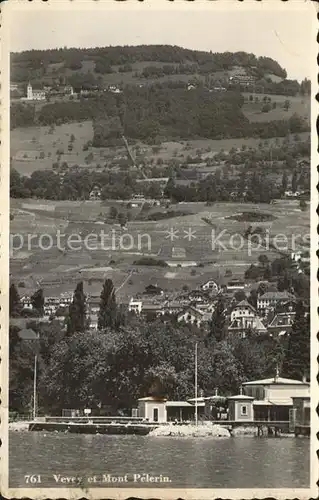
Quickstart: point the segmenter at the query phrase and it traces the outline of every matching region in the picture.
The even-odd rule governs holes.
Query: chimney
[[[240,386],[240,395],[243,395],[243,388],[244,387]]]
[[[218,388],[215,388],[215,396],[218,396]]]
[[[276,373],[274,378],[274,382],[276,383],[278,382],[279,374],[279,368],[277,363],[276,368]]]
[[[302,381],[303,383],[307,383],[307,377],[304,375],[303,374]]]

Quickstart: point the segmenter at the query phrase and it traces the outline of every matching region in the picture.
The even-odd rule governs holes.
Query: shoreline
[[[192,424],[178,425],[172,424],[155,426],[139,424],[100,424],[100,425],[68,423],[52,423],[25,421],[18,421],[8,423],[8,430],[14,432],[42,432],[72,434],[118,435],[130,435],[155,437],[192,438],[231,438],[258,437],[257,427],[253,426],[247,427],[238,427],[231,430],[224,426],[208,422],[204,425],[197,426]],[[276,438],[287,438],[296,437],[294,433],[281,432]],[[275,436],[264,433],[262,437],[275,437]]]

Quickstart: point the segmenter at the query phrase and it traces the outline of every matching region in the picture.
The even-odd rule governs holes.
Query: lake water
[[[9,465],[10,487],[27,487],[25,475],[37,474],[41,476],[41,484],[32,484],[38,487],[66,487],[66,485],[55,481],[63,476],[79,476],[82,485],[88,486],[88,477],[96,477],[96,483],[89,486],[107,487],[114,486],[127,487],[226,488],[281,488],[285,487],[308,488],[310,481],[310,440],[306,438],[262,438],[248,437],[224,438],[178,438],[156,437],[61,434],[29,432],[10,432]],[[170,482],[141,483],[138,475],[144,478],[143,474],[165,478],[169,478]],[[119,476],[129,481],[125,483],[106,483],[110,478]]]

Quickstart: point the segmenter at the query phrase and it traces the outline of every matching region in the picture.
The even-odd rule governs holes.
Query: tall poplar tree
[[[225,337],[226,330],[225,306],[223,300],[219,299],[217,303],[216,307],[212,315],[210,325],[209,334],[208,334],[210,338],[219,341],[223,340]]]
[[[86,297],[83,290],[83,282],[79,282],[76,287],[75,292],[74,290],[73,300],[69,307],[69,315],[67,321],[67,334],[72,335],[79,332],[84,332],[86,328],[87,321],[86,320]]]
[[[16,316],[19,314],[21,309],[20,298],[18,291],[15,284],[13,283],[12,283],[9,290],[9,313],[10,317],[12,316]]]
[[[31,296],[31,300],[33,308],[42,316],[43,316],[44,312],[44,298],[43,289],[39,289]]]
[[[117,326],[117,309],[114,285],[112,279],[106,279],[104,283],[100,298],[100,306],[98,318],[98,329],[103,330],[107,328],[113,328]]]

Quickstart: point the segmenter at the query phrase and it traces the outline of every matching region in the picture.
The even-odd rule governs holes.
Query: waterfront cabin
[[[160,423],[167,422],[166,399],[162,397],[152,396],[141,398],[138,399],[138,416],[150,422],[155,423]]]
[[[243,422],[250,422],[254,420],[254,408],[253,404],[254,398],[250,396],[243,394],[232,396],[227,398],[228,402],[228,406],[229,410],[228,417],[230,421]]]

